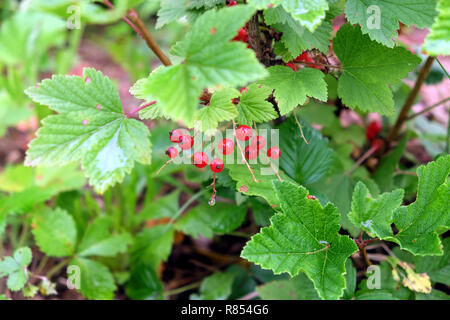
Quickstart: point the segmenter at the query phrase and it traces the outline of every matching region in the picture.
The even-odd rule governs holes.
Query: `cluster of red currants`
[[[303,51],[303,53],[290,62],[285,65],[290,68],[294,71],[298,71],[299,67],[298,67],[297,63],[304,63],[309,67],[314,68],[320,70],[321,66],[316,65],[314,60],[307,51]]]
[[[245,149],[244,155],[247,160],[252,160],[257,158],[260,151],[266,146],[266,141],[264,137],[256,135],[252,139],[253,131],[249,126],[241,125],[236,130],[235,134],[237,140],[245,142],[251,139],[249,144]],[[224,167],[224,161],[215,157],[210,163],[208,156],[203,152],[195,152],[192,156],[192,163],[199,168],[204,168],[209,164],[211,171],[218,173],[222,171]],[[188,150],[192,148],[194,143],[194,139],[192,136],[184,134],[181,130],[175,129],[169,133],[170,142],[177,143],[181,150]],[[222,139],[218,144],[218,150],[223,155],[228,155],[234,152],[235,146],[234,140],[226,139]],[[267,150],[267,156],[274,160],[279,158],[281,154],[281,150],[277,147],[273,146]],[[178,156],[179,152],[176,147],[169,147],[166,152],[166,154],[171,160]]]

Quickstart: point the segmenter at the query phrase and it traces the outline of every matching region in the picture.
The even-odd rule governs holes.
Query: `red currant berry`
[[[286,66],[290,68],[294,71],[297,71],[296,68],[293,63],[287,63]]]
[[[281,150],[277,147],[270,147],[267,152],[268,157],[272,159],[277,159],[279,158],[281,154]]]
[[[262,149],[266,145],[266,141],[264,137],[260,136],[257,136],[251,140],[251,145],[256,148],[258,149]]]
[[[252,146],[247,146],[245,149],[245,158],[249,160],[253,160],[257,158],[259,154],[259,150],[256,148]]]
[[[175,143],[179,143],[180,141],[180,139],[183,134],[180,130],[174,129],[176,130],[172,130],[169,134],[169,138],[171,142]]]
[[[371,148],[374,149],[376,150],[374,151],[380,150],[384,145],[384,141],[381,139],[374,139],[371,144]]]
[[[197,152],[193,154],[192,158],[192,162],[196,167],[200,168],[204,168],[208,163],[208,157],[205,153],[201,152]]]
[[[169,158],[173,159],[177,157],[178,155],[178,151],[177,149],[173,147],[169,147],[165,153],[169,156]]]
[[[235,6],[237,5],[237,1],[235,0],[227,0],[227,6],[230,7]]]
[[[380,122],[376,121],[371,121],[373,122],[370,122],[366,130],[366,138],[369,140],[373,140],[378,134],[382,129],[382,126]]]
[[[194,140],[193,141],[193,137],[186,135],[182,135],[180,138],[180,140],[179,145],[182,150],[188,150],[192,148]]]
[[[222,160],[218,159],[213,159],[210,164],[210,167],[213,172],[218,173],[222,171],[224,167],[224,164]]]
[[[218,148],[223,155],[227,155],[232,153],[234,150],[234,143],[232,140],[228,139],[224,139],[220,141],[218,145]]]
[[[245,28],[241,28],[238,30],[238,34],[231,40],[235,41],[239,41],[247,43],[249,38],[247,30]]]
[[[252,134],[252,130],[249,126],[245,125],[240,125],[236,130],[236,138],[241,141],[245,141],[249,140],[249,139]]]

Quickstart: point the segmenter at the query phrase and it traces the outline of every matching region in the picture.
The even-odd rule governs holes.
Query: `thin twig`
[[[123,17],[123,20],[132,27],[132,29],[142,37],[147,44],[149,48],[153,51],[160,61],[166,66],[171,65],[171,61],[164,53],[155,40],[146,27],[144,23],[140,18],[137,13],[134,9],[130,9],[127,13],[127,15]],[[102,1],[110,8],[114,8],[114,5],[108,0]]]
[[[164,168],[174,160],[174,158],[171,158],[162,165],[155,174],[156,176],[159,175],[159,174],[163,169]]]
[[[157,102],[156,100],[151,102],[150,102],[146,104],[142,105],[139,107],[124,115],[128,118],[129,118],[134,114],[147,107],[156,103]]]
[[[436,107],[441,106],[439,105],[446,103],[444,102],[450,101],[450,97],[448,97],[434,104],[433,105],[426,108],[421,111],[410,116],[405,120],[408,121],[413,119],[416,118],[416,117],[428,112]]]
[[[270,158],[263,152],[264,155],[268,161],[272,170],[276,175],[279,181],[282,182],[282,179],[279,174],[278,170],[276,170]],[[254,123],[254,128],[257,135],[258,135],[258,131],[257,126],[255,120]]]
[[[357,160],[351,169],[350,169],[344,174],[349,175],[355,170],[366,160],[379,149],[376,147],[371,147],[370,149]]]
[[[238,300],[251,300],[259,296],[258,292],[254,291],[242,297],[237,299]]]
[[[148,30],[143,22],[139,17],[137,13],[134,9],[132,9],[128,11],[128,18],[139,28],[142,33],[142,36],[145,41],[149,47],[155,54],[159,59],[165,66],[168,66],[172,64],[170,60],[164,53]]]
[[[167,297],[174,295],[176,295],[184,292],[190,290],[197,288],[201,285],[202,282],[200,281],[196,282],[194,282],[181,287],[164,292],[164,296]]]
[[[236,129],[236,124],[233,120],[233,129],[234,135],[236,138],[236,144],[238,147],[240,151],[242,159],[251,173],[253,181],[256,183],[260,182],[255,178],[254,172],[245,158],[244,152],[241,147],[237,138]]]
[[[406,100],[402,108],[395,124],[390,131],[386,141],[386,148],[389,148],[390,145],[398,135],[400,130],[407,119],[410,111],[418,94],[430,71],[433,63],[436,58],[429,56],[420,71],[416,82],[412,90]]]
[[[307,145],[308,144],[309,144],[305,136],[304,135],[301,124],[300,123],[295,112],[295,109],[293,112],[294,118],[300,130],[301,136]]]
[[[299,64],[307,65],[326,67],[338,69],[343,69],[341,68],[343,67],[334,65],[319,63],[313,62],[315,63],[308,62],[298,61],[293,62]]]

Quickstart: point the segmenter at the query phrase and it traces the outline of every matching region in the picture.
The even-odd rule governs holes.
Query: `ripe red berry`
[[[267,152],[268,157],[272,159],[276,159],[280,157],[281,153],[281,150],[277,147],[270,147]]]
[[[384,145],[384,141],[381,139],[374,139],[371,143],[371,148],[374,149],[376,150],[374,151],[380,150]]]
[[[183,134],[180,130],[174,129],[176,130],[172,130],[169,134],[169,137],[170,141],[174,143],[178,143],[180,142],[180,138]]]
[[[296,58],[295,57],[294,61],[299,62],[301,62],[314,63],[314,59],[313,59],[309,56],[308,52],[304,52]]]
[[[297,71],[296,68],[293,63],[287,63],[286,66],[290,68],[294,71]]]
[[[245,158],[249,160],[253,160],[257,158],[259,154],[259,150],[258,149],[250,145],[245,148]]]
[[[245,141],[249,140],[249,139],[252,134],[252,130],[249,126],[245,125],[240,125],[236,130],[236,138],[241,141]]]
[[[220,141],[218,145],[218,148],[221,153],[225,155],[231,154],[234,150],[234,146],[235,146],[233,141],[229,139],[224,139]]]
[[[210,167],[213,172],[218,173],[222,171],[224,167],[224,164],[222,160],[218,159],[213,159],[210,164]]]
[[[266,145],[266,141],[264,137],[260,136],[257,136],[251,140],[251,146],[252,146],[258,149],[262,149]]]
[[[237,1],[235,0],[227,0],[227,6],[230,7],[237,5]]]
[[[169,156],[169,158],[173,159],[177,157],[178,155],[178,151],[177,149],[173,147],[169,147],[166,151],[165,153]]]
[[[239,41],[247,43],[249,39],[248,33],[246,29],[245,28],[241,28],[238,30],[238,34],[231,40],[235,41]]]
[[[366,130],[366,138],[369,140],[373,140],[378,134],[382,129],[382,126],[380,122],[376,121],[371,121],[373,122],[370,122]]]
[[[192,158],[192,162],[196,167],[200,168],[204,168],[208,163],[208,157],[205,153],[201,152],[197,152],[193,154]]]
[[[186,135],[182,135],[179,139],[179,145],[182,150],[187,150],[192,148],[194,140],[193,137]]]

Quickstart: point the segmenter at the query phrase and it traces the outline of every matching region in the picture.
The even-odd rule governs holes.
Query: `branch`
[[[145,26],[143,22],[139,17],[137,13],[134,9],[130,9],[127,14],[127,16],[124,16],[123,19],[126,23],[130,25],[130,27],[144,39],[148,46],[155,54],[162,63],[166,66],[171,65],[171,61],[163,52],[153,37],[150,33]],[[108,7],[112,9],[115,6],[108,0],[104,0],[103,3]]]
[[[436,103],[431,106],[424,109],[423,110],[408,117],[406,120],[407,121],[411,120],[418,116],[423,114],[448,101],[450,101],[450,97],[448,97]]]
[[[128,118],[129,118],[134,114],[147,107],[156,103],[157,102],[156,100],[151,102],[150,102],[146,104],[142,105],[139,107],[124,115]]]
[[[404,123],[408,118],[408,115],[420,90],[430,71],[433,63],[436,58],[429,56],[424,64],[421,69],[417,80],[413,88],[403,106],[398,117],[396,122],[394,126],[391,130],[387,138],[386,144],[387,149],[394,139],[398,136],[399,132],[402,127]]]
[[[162,63],[166,66],[168,66],[172,64],[170,60],[163,52],[153,37],[148,30],[143,22],[139,17],[137,13],[134,9],[130,9],[127,16],[141,31],[140,35],[145,41],[149,47],[155,54]]]

